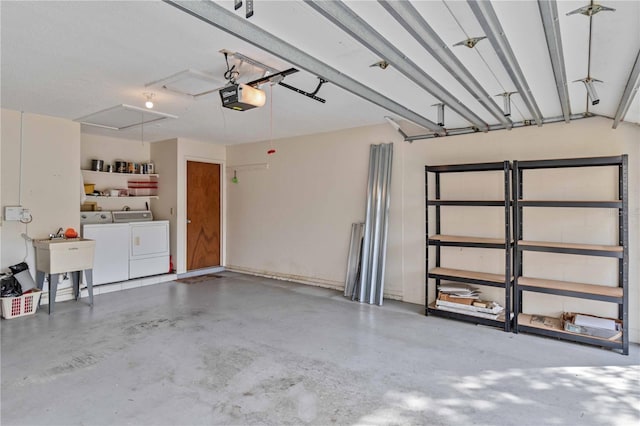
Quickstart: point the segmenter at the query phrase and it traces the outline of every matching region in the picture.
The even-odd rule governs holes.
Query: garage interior
[[[83,214],[146,211],[169,225],[164,272],[131,274],[136,261],[124,256],[129,279],[99,281],[98,259],[94,260],[93,306],[89,306],[87,277],[76,302],[70,274],[47,275],[58,282],[57,291],[45,281],[38,312],[15,318],[1,320],[2,424],[636,424],[640,418],[639,220],[640,216],[640,3],[623,1],[237,1],[1,2],[1,199],[0,256],[2,271],[23,261],[37,281],[36,243],[69,227],[84,233]],[[606,324],[611,333],[602,338],[598,326]],[[117,170],[122,162],[136,174]]]

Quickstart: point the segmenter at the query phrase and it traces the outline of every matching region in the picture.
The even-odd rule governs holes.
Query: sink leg
[[[89,295],[89,302],[90,306],[93,306],[93,280],[92,269],[86,269],[85,271],[85,275],[87,287]]]
[[[71,277],[73,292],[75,299],[77,302],[80,298],[80,275],[81,271],[74,271],[72,272],[71,273]]]
[[[56,295],[57,291],[59,274],[49,274],[49,306],[48,304],[49,315],[53,314]]]
[[[41,290],[43,289],[45,274],[45,272],[37,270],[36,271],[36,284],[38,289]],[[40,305],[41,297],[40,299],[39,297],[38,308]]]

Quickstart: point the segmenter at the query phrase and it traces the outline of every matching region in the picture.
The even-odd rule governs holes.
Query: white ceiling
[[[224,85],[225,58],[218,51],[225,49],[243,54],[279,70],[297,65],[289,63],[160,1],[71,1],[59,2],[1,1],[1,104],[3,108],[74,119],[121,104],[144,106],[144,92],[154,92],[155,109],[179,118],[118,131],[83,126],[83,131],[130,139],[152,141],[180,137],[225,144],[234,144],[316,133],[385,122],[384,115],[402,118],[330,83],[324,84],[317,95],[327,100],[324,105],[280,86],[262,85],[267,94],[266,106],[243,112],[222,109],[217,92],[196,99],[145,85],[189,68],[219,76],[220,87]],[[244,7],[235,13],[249,25],[256,25],[429,120],[436,122],[438,98],[423,90],[391,65],[385,70],[369,66],[381,59],[302,1],[257,1],[253,18],[244,19]],[[557,2],[572,114],[592,113],[613,118],[640,47],[640,1],[606,1],[601,4],[618,9],[614,12],[601,12],[593,17],[590,75],[604,83],[595,83],[601,100],[597,106],[588,105],[584,84],[572,82],[588,76],[589,17],[565,13],[588,4],[588,0]],[[491,2],[544,119],[562,116],[537,1],[495,1]],[[413,1],[413,5],[490,96],[516,89],[488,39],[479,42],[474,49],[452,45],[469,37],[485,35],[466,1]],[[490,126],[499,122],[376,1],[347,1],[348,6],[430,76]],[[309,92],[316,88],[318,76],[302,71],[286,77],[284,82]],[[512,122],[533,119],[518,93],[512,96]],[[470,127],[470,123],[447,107],[445,114],[445,129]],[[637,95],[624,121],[640,123],[640,100]],[[247,82],[260,76],[255,68],[243,64],[239,80]],[[219,6],[233,12],[233,1],[218,1]],[[493,99],[502,109],[502,98]]]

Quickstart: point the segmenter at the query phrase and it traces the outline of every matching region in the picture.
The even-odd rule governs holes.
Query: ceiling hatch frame
[[[82,124],[102,128],[114,130],[125,130],[137,126],[156,122],[167,119],[177,119],[179,116],[125,104],[121,104],[72,120]]]
[[[225,81],[218,78],[212,74],[201,71],[190,69],[186,69],[179,72],[155,81],[145,84],[146,88],[159,86],[163,89],[181,95],[187,96],[194,99],[210,94],[219,90],[221,86],[224,86]],[[185,83],[189,80],[203,83],[203,87],[186,87],[180,86],[180,83]]]

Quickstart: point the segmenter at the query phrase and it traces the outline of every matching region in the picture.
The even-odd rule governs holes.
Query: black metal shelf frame
[[[513,161],[513,211],[515,240],[514,245],[514,309],[516,313],[514,323],[514,332],[522,331],[572,341],[617,349],[621,349],[624,356],[629,354],[628,289],[629,250],[628,243],[628,155],[617,156],[543,160],[535,161]],[[618,241],[621,251],[540,246],[522,246],[517,243],[523,236],[523,207],[565,207],[588,208],[610,208],[618,210]],[[518,314],[522,312],[523,291],[543,293],[616,303],[618,307],[618,320],[622,320],[622,342],[610,341],[574,334],[542,329],[518,324]],[[533,287],[519,284],[518,279],[523,274],[523,251],[535,251],[581,255],[611,257],[618,258],[618,286],[622,288],[622,298],[567,290]],[[607,167],[618,167],[618,201],[528,201],[523,199],[523,170],[583,167]]]
[[[558,289],[543,287],[531,286],[519,284],[517,290],[524,291],[542,293],[563,296],[607,302],[619,304],[623,304],[623,297],[618,297],[598,294],[585,292],[575,291],[563,289]]]
[[[505,244],[503,243],[500,244],[496,243],[465,242],[451,241],[442,241],[429,238],[428,245],[435,246],[458,247],[485,248],[500,249],[504,248]],[[513,243],[508,243],[511,245]]]
[[[525,245],[519,244],[516,250],[523,251],[532,251],[554,253],[558,253],[579,255],[603,257],[623,258],[623,251],[596,250],[598,249],[575,248],[555,247],[540,245]]]
[[[431,314],[443,317],[502,328],[506,331],[512,330],[511,312],[512,286],[512,263],[511,250],[513,246],[511,235],[511,212],[512,208],[511,195],[511,163],[507,161],[499,162],[451,165],[425,166],[425,239],[426,243],[425,270],[425,316]],[[504,231],[504,244],[494,244],[470,242],[443,242],[429,238],[429,206],[435,206],[435,233],[439,235],[441,231],[441,206],[469,206],[502,207],[504,211],[505,226]],[[504,288],[505,293],[504,302],[505,322],[451,312],[429,307],[429,279],[435,279],[436,297],[442,279],[464,283]],[[501,249],[505,251],[505,281],[501,283],[491,281],[429,273],[429,246],[435,246],[435,267],[441,267],[441,246],[452,246],[478,248]],[[504,195],[503,200],[441,200],[440,181],[442,173],[482,172],[485,171],[502,171],[504,178]],[[435,173],[435,199],[429,199],[429,173]]]
[[[503,288],[505,288],[505,283],[486,280],[469,278],[452,275],[441,274],[433,273],[428,273],[428,278],[434,279],[438,281],[438,286],[440,280],[448,280],[462,283],[471,284]]]
[[[557,207],[580,208],[622,208],[622,202],[613,200],[609,201],[585,201],[553,200],[519,200],[519,205],[525,207]]]
[[[469,206],[467,207],[476,206],[481,206],[479,207],[488,206],[492,206],[501,207],[505,205],[505,201],[501,200],[489,200],[485,201],[481,200],[428,200],[427,203],[428,206]]]

